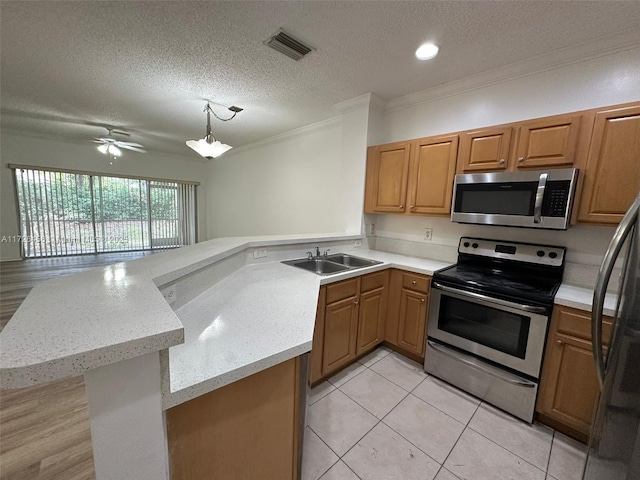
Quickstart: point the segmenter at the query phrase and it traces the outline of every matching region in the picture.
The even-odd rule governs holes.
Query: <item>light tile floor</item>
[[[422,366],[383,347],[378,349],[311,390],[303,455],[303,480],[508,480],[580,480],[586,446],[541,424],[529,425],[425,373]]]

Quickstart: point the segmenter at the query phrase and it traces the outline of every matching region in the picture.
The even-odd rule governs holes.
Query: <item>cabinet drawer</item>
[[[591,341],[591,313],[585,311],[562,306],[555,306],[559,309],[558,316],[558,322],[557,331],[569,335]],[[605,317],[603,323],[603,340],[605,344],[608,344],[611,336],[613,325],[611,317]]]
[[[347,280],[327,285],[326,290],[326,303],[329,304],[351,297],[356,296],[358,292],[358,286],[359,278],[355,278],[353,279]]]
[[[386,286],[388,279],[388,270],[384,270],[386,271],[369,274],[361,277],[361,287],[360,289],[361,293],[367,292],[378,288]]]
[[[403,273],[402,276],[402,284],[403,288],[419,292],[425,293],[429,293],[431,277],[419,274]]]

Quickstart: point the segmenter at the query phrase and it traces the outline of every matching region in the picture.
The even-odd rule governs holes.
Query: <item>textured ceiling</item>
[[[74,1],[19,2],[2,1],[0,8],[1,30],[1,86],[2,128],[80,139],[107,133],[98,126],[108,124],[133,132],[130,141],[140,142],[152,150],[195,156],[183,141],[204,136],[205,115],[202,111],[205,97],[225,105],[237,105],[246,109],[230,122],[213,121],[214,136],[236,147],[336,115],[330,106],[371,91],[387,100],[627,29],[640,28],[640,2],[566,2],[556,1],[488,2],[322,1],[138,2]],[[264,46],[262,42],[281,26],[318,49],[298,63]],[[427,40],[441,45],[440,55],[432,62],[418,62],[413,55],[416,47]],[[215,107],[220,116],[228,113],[223,107]]]

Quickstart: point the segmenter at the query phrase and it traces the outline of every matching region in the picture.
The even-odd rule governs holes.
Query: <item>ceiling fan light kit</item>
[[[207,115],[207,119],[206,134],[204,138],[197,140],[186,140],[186,145],[195,151],[201,156],[210,160],[220,156],[233,147],[216,140],[213,136],[211,130],[210,114],[212,113],[219,119],[223,121],[228,121],[234,118],[236,114],[242,110],[242,108],[234,106],[227,108],[234,113],[229,119],[223,119],[219,117],[213,111],[209,103],[206,103],[204,110]]]
[[[129,136],[130,134],[126,132],[116,131],[111,128],[106,127],[108,132],[106,137],[95,138],[93,141],[100,144],[97,148],[101,153],[114,157],[118,157],[122,155],[121,149],[125,149],[141,153],[147,153],[144,149],[143,145],[137,143],[120,141],[113,137],[113,133]]]

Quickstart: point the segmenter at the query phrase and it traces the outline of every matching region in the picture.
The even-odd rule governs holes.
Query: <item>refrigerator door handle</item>
[[[605,365],[603,354],[602,327],[604,301],[607,287],[616,261],[626,239],[633,230],[638,218],[638,213],[640,209],[640,194],[625,215],[617,228],[606,252],[597,277],[596,285],[594,290],[592,312],[592,347],[598,380],[601,391],[604,385]]]

